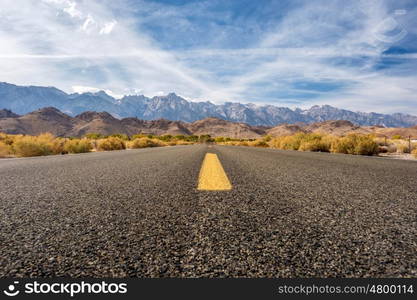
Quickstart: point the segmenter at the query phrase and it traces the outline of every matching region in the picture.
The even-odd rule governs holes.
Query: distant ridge
[[[220,136],[234,138],[258,138],[265,135],[276,136],[290,135],[301,132],[306,133],[312,132],[342,136],[350,133],[373,134],[390,137],[394,135],[411,136],[417,139],[417,126],[409,128],[386,128],[378,126],[359,126],[345,120],[332,120],[314,123],[282,124],[274,127],[260,126],[254,126],[241,122],[232,122],[217,118],[207,118],[193,122],[173,121],[164,119],[152,120],[143,120],[131,117],[119,119],[106,112],[87,111],[73,117],[68,115],[53,107],[47,107],[19,116],[8,110],[0,110],[0,132],[11,134],[22,134],[37,135],[48,132],[58,136],[68,137],[75,136],[79,137],[89,133],[98,133],[103,135],[120,134],[132,135],[136,134],[173,135],[201,135],[208,134],[214,137]]]
[[[68,94],[53,87],[19,86],[2,82],[0,86],[0,109],[4,108],[19,114],[24,114],[45,107],[54,107],[71,116],[75,116],[87,111],[105,111],[114,116],[119,118],[134,117],[145,120],[167,119],[177,121],[192,122],[212,117],[234,122],[242,122],[254,126],[275,126],[281,124],[310,123],[334,120],[347,120],[356,125],[365,126],[408,127],[417,125],[417,116],[399,113],[387,114],[357,112],[336,108],[328,105],[314,106],[309,109],[293,109],[271,105],[260,106],[252,104],[245,104],[228,102],[218,105],[208,102],[196,102],[188,101],[174,93],[163,96],[149,98],[142,95],[126,96],[120,99],[116,99],[108,95],[103,91],[94,93]]]

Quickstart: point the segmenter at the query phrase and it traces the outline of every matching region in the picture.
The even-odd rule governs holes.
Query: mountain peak
[[[299,122],[308,123],[320,122],[330,120],[347,120],[356,125],[383,125],[387,127],[408,127],[417,125],[417,117],[400,113],[393,114],[363,113],[341,109],[328,105],[316,105],[304,110],[298,109],[293,110],[289,108],[269,105],[244,104],[233,102],[227,102],[218,105],[208,102],[190,102],[173,92],[165,96],[157,96],[150,98],[143,96],[125,96],[119,101],[109,95],[104,91],[82,94],[67,94],[55,88],[41,87],[24,87],[0,82],[0,108],[8,109],[18,114],[24,114],[45,107],[55,107],[73,116],[88,111],[106,111],[110,115],[101,117],[109,118],[113,116],[128,117],[137,117],[142,119],[149,120],[161,118],[191,122],[209,117],[213,117],[235,122],[242,122],[258,126],[274,126],[285,123],[295,123]]]
[[[19,117],[19,115],[14,113],[10,110],[6,109],[1,109],[0,112],[0,118],[15,118]]]
[[[115,118],[110,114],[107,112],[100,112],[90,111],[86,111],[74,117],[77,119],[85,121],[91,121],[95,119],[109,120],[113,120],[117,119]]]
[[[31,113],[34,114],[63,114],[60,110],[56,108],[51,106],[52,107],[47,107],[41,108]]]

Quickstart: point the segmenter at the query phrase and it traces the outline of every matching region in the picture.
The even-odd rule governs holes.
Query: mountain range
[[[101,91],[94,93],[89,92],[80,94],[79,93],[69,94],[54,87],[20,86],[2,82],[0,86],[0,109],[8,109],[17,114],[25,114],[38,109],[48,107],[54,107],[70,116],[75,116],[87,111],[105,111],[117,118],[135,117],[144,120],[166,119],[176,121],[192,122],[210,117],[235,122],[242,122],[254,126],[274,126],[287,123],[292,124],[299,122],[308,123],[321,122],[329,120],[347,120],[356,125],[367,126],[374,125],[388,127],[408,127],[417,125],[417,116],[399,113],[389,114],[355,112],[337,108],[328,105],[314,106],[309,109],[293,109],[271,105],[258,105],[227,102],[223,104],[216,104],[209,102],[196,102],[188,101],[174,93],[163,96],[156,96],[151,98],[141,95],[132,95],[117,99]]]
[[[133,117],[119,119],[106,112],[99,112],[87,111],[73,117],[68,115],[53,107],[46,107],[24,115],[19,115],[9,110],[0,110],[0,132],[11,134],[22,134],[37,135],[48,132],[58,136],[75,136],[80,137],[88,133],[98,133],[103,135],[120,134],[132,135],[136,134],[173,135],[199,135],[208,134],[214,137],[220,136],[234,138],[258,138],[265,135],[276,136],[291,135],[300,132],[308,133],[315,132],[340,136],[352,133],[373,134],[390,137],[394,135],[410,136],[417,137],[417,126],[409,128],[387,128],[379,126],[359,126],[345,120],[333,120],[313,123],[281,124],[274,127],[260,126],[254,126],[240,122],[232,122],[217,118],[207,118],[190,123],[181,121],[172,121],[164,119],[152,120],[143,120]]]

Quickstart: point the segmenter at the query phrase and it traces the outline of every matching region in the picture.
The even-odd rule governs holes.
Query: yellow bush
[[[350,134],[350,135],[334,140],[331,146],[331,152],[348,154],[365,155],[373,155],[378,153],[378,145],[371,136],[366,135]]]
[[[330,152],[331,144],[334,138],[329,136],[325,136],[320,134],[310,133],[298,133],[291,136],[287,136],[279,137],[275,138],[270,141],[270,145],[275,148],[286,150],[314,151]]]
[[[397,145],[397,152],[400,153],[410,153],[410,150],[408,144],[402,143],[398,144]]]
[[[125,141],[118,137],[107,137],[109,138],[102,139],[98,141],[97,150],[101,151],[105,151],[120,150],[126,149]]]
[[[257,147],[269,147],[268,143],[264,140],[263,139],[259,140],[252,141],[246,144],[250,145],[248,146]],[[241,145],[241,142],[236,142],[236,145]]]
[[[141,138],[137,138],[132,141],[128,144],[129,148],[136,149],[141,148],[154,147],[158,147],[165,146],[166,144],[160,140],[148,138],[147,137],[143,137]]]
[[[306,134],[302,140],[301,141],[300,146],[298,150],[301,151],[305,151],[324,152],[330,152],[331,145],[335,138],[330,136],[325,136],[317,134]]]
[[[182,140],[179,140],[175,141],[176,145],[189,145],[194,143],[192,142]]]
[[[299,135],[297,135],[292,136],[286,136],[281,138],[276,141],[275,145],[278,149],[289,150],[298,150],[300,146],[301,142],[300,136]]]
[[[316,140],[312,141],[305,141],[301,142],[300,146],[298,150],[301,151],[306,151],[325,152],[329,152],[330,150],[330,145],[319,140]]]
[[[92,145],[89,139],[75,139],[73,140],[68,140],[65,142],[64,149],[67,153],[86,153],[91,151],[92,149]]]
[[[412,150],[411,154],[416,158],[417,158],[417,149],[413,149],[415,150]]]
[[[2,141],[0,141],[0,158],[8,157],[11,153],[11,147]]]
[[[7,145],[12,145],[16,137],[20,137],[22,135],[8,135],[4,133],[0,133],[0,141]]]
[[[41,136],[37,137],[33,136],[24,136],[16,139],[13,144],[13,151],[16,156],[21,157],[41,156],[45,155],[49,155],[53,154],[51,145],[46,136]]]
[[[66,139],[62,138],[57,138],[53,140],[49,143],[52,153],[55,154],[65,154],[69,152],[66,150],[65,149]]]

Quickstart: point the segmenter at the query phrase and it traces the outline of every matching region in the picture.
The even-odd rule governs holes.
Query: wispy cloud
[[[330,104],[355,110],[392,112],[397,111],[417,113],[415,88],[417,77],[414,71],[417,66],[417,5],[412,1],[278,1],[267,1],[260,3],[237,1],[232,4],[219,1],[201,1],[169,4],[152,1],[128,0],[119,1],[77,0],[27,0],[24,7],[11,0],[3,0],[0,15],[0,80],[21,84],[54,85],[69,92],[87,87],[90,92],[102,89],[117,96],[140,91],[146,95],[175,92],[189,99],[199,100],[252,102],[294,106],[309,106],[313,104]],[[395,48],[400,51],[386,51]]]

